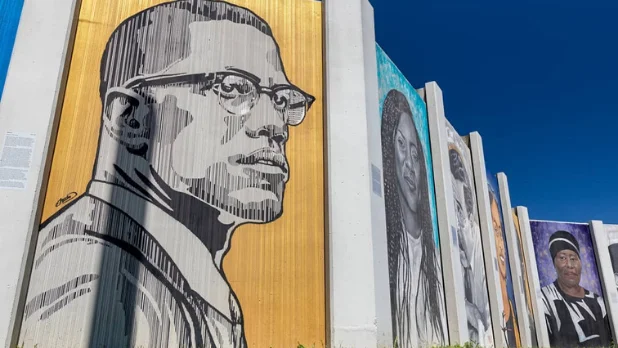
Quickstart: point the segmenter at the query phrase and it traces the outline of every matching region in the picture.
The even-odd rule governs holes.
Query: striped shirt
[[[572,347],[593,347],[610,346],[610,333],[607,315],[603,299],[598,295],[586,290],[583,298],[572,297],[561,290],[556,281],[542,288],[543,302],[543,307],[550,340],[550,346],[563,348]]]

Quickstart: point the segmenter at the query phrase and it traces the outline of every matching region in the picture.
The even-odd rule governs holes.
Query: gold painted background
[[[299,127],[291,127],[289,140],[286,147],[291,176],[286,188],[283,216],[273,223],[262,225],[246,225],[237,229],[232,240],[232,246],[224,262],[224,271],[241,304],[244,317],[246,335],[249,347],[261,348],[296,347],[299,343],[320,346],[325,342],[324,224],[322,82],[322,3],[311,0],[231,0],[227,2],[249,8],[269,23],[281,50],[282,59],[290,81],[317,98],[304,122]],[[101,105],[98,89],[100,60],[107,40],[118,24],[128,17],[146,8],[167,1],[163,0],[82,0],[77,30],[48,186],[42,216],[43,222],[63,206],[56,207],[56,202],[71,192],[82,194],[91,178],[100,127]]]

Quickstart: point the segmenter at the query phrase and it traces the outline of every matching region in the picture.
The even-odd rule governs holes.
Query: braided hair
[[[418,332],[422,332],[421,325],[427,323],[432,326],[434,332],[443,340],[444,336],[441,313],[442,289],[439,272],[440,266],[437,256],[429,197],[429,188],[424,150],[420,147],[420,162],[419,205],[416,214],[417,223],[421,231],[422,256],[418,284],[411,284],[412,271],[410,268],[411,256],[406,245],[406,237],[402,224],[402,214],[399,196],[401,192],[396,174],[395,147],[395,135],[402,114],[412,116],[411,108],[407,99],[400,91],[392,90],[388,93],[383,105],[381,132],[384,175],[385,209],[387,224],[387,237],[389,278],[392,310],[393,332],[401,346],[405,347],[407,342],[411,342],[410,332],[405,328],[411,325],[414,319]],[[421,303],[418,298],[411,298],[412,287],[416,287],[417,291],[422,288],[427,299]],[[412,309],[421,306],[426,318],[416,318],[416,313],[411,313]],[[414,134],[418,144],[422,144],[416,127]],[[403,293],[398,292],[399,284],[404,288]],[[403,274],[403,279],[399,279],[399,274]]]

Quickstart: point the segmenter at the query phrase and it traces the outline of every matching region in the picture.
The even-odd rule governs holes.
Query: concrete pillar
[[[611,259],[609,252],[609,246],[608,239],[603,222],[594,220],[589,223],[595,250],[597,264],[599,269],[601,284],[604,294],[604,300],[610,323],[610,327],[614,334],[614,341],[618,330],[618,291],[615,280]]]
[[[524,255],[527,261],[528,271],[528,280],[532,297],[532,303],[535,310],[534,315],[535,326],[537,337],[537,342],[539,347],[549,347],[550,343],[544,314],[542,310],[542,296],[534,247],[532,239],[529,216],[527,208],[523,207],[516,207],[517,214],[520,224],[523,245],[522,247]]]
[[[442,260],[442,266],[450,342],[452,345],[465,344],[469,339],[467,322],[466,307],[461,295],[465,293],[461,262],[459,255],[459,244],[456,227],[457,223],[457,217],[454,206],[454,201],[452,189],[447,134],[446,136],[446,122],[442,92],[436,82],[430,82],[425,85],[424,91],[427,108],[433,163],[438,224],[440,235],[440,244]]]
[[[507,249],[509,250],[509,260],[511,271],[511,276],[515,298],[517,311],[518,323],[522,347],[532,347],[532,341],[526,296],[526,292],[523,280],[523,274],[522,263],[519,252],[520,248],[513,218],[510,196],[507,177],[505,173],[498,173],[497,176],[501,200],[504,224],[503,228],[505,228]]]
[[[495,348],[506,348],[506,341],[502,329],[502,314],[504,310],[499,276],[497,255],[496,250],[496,243],[492,226],[491,211],[487,177],[482,141],[480,134],[476,132],[469,134],[469,145],[471,150],[477,199],[479,210],[479,220],[481,229],[483,249],[484,254],[488,288],[494,337]]]
[[[33,233],[40,221],[39,198],[46,182],[47,169],[46,164],[55,135],[56,115],[62,99],[61,93],[64,77],[69,45],[73,31],[73,19],[76,13],[76,0],[52,0],[46,1],[26,0],[24,6],[0,107],[0,149],[5,146],[7,132],[26,136],[34,141],[24,187],[14,189],[0,188],[0,273],[2,277],[0,281],[0,341],[5,343],[5,347],[16,347],[16,331],[15,313],[23,309],[25,297],[24,271],[30,267],[34,242]]]
[[[381,175],[381,154],[380,147],[371,146],[370,137],[375,131],[379,140],[378,93],[375,41],[373,21],[373,9],[367,0],[325,0],[325,30],[327,159],[330,284],[330,345],[334,347],[376,347],[379,341],[386,346],[392,344],[390,334],[390,315],[384,210],[383,203],[372,190],[372,163],[376,177]],[[381,190],[381,178],[376,178],[376,189]],[[380,239],[374,244],[374,233]],[[380,301],[387,305],[376,305],[376,301]]]

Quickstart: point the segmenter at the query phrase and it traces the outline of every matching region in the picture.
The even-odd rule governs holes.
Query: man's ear
[[[148,119],[149,109],[145,103],[144,98],[131,90],[124,88],[113,88],[108,91],[104,102],[103,123],[108,135],[126,147],[129,152],[140,156],[145,154],[148,148],[149,133]]]

